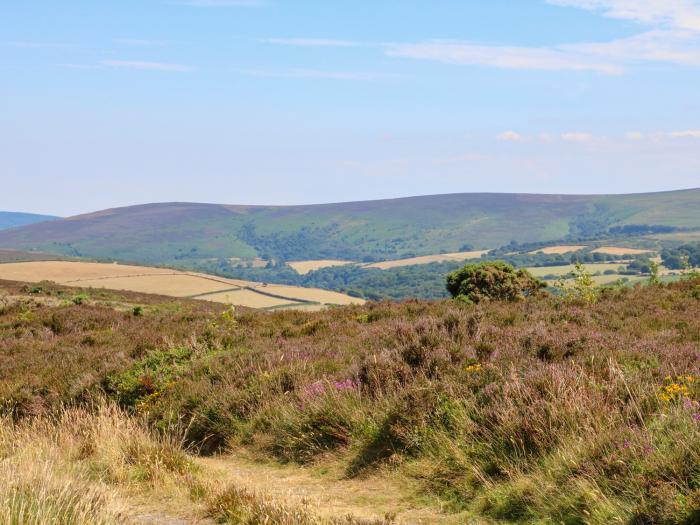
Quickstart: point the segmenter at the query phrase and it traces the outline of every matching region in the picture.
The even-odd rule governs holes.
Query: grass
[[[255,523],[250,516],[263,512],[283,523],[323,520],[315,510],[274,500],[239,486],[209,488],[201,474],[192,473],[178,443],[202,455],[241,448],[259,457],[317,469],[329,468],[357,481],[379,474],[413,482],[415,502],[433,499],[459,519],[486,523],[697,524],[700,496],[700,282],[684,281],[672,284],[607,290],[593,304],[548,297],[507,304],[464,305],[452,301],[377,303],[318,312],[233,313],[217,306],[128,295],[101,297],[88,290],[81,304],[57,300],[77,292],[55,286],[31,293],[18,285],[4,284],[8,299],[0,314],[0,396],[7,415],[20,426],[61,411],[65,403],[83,403],[97,393],[108,396],[145,427],[125,433],[86,431],[80,435],[100,436],[86,451],[94,478],[105,485],[168,484],[168,479],[194,478],[200,482],[188,485],[198,495],[197,504],[216,519]],[[120,448],[108,435],[136,435],[140,444],[155,431],[155,444]],[[144,298],[142,316],[128,309]],[[0,440],[3,445],[20,441],[12,437]]]

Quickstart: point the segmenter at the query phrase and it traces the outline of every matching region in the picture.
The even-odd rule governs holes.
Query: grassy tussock
[[[183,475],[193,469],[190,460],[176,445],[155,437],[135,420],[113,405],[101,404],[93,410],[79,409],[62,410],[58,415],[39,417],[15,423],[6,417],[1,421],[0,432],[0,522],[11,524],[103,524],[120,523],[122,510],[114,487],[146,482],[153,484],[175,475]]]

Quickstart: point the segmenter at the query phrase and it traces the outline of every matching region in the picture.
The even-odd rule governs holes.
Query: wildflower
[[[481,364],[477,363],[475,364],[471,364],[466,367],[466,371],[469,373],[476,373],[481,372],[482,368]]]
[[[692,384],[695,380],[695,376],[688,375],[686,376],[676,376],[675,379],[671,376],[666,376],[664,379],[664,385],[660,387],[658,396],[663,402],[668,402],[691,398],[691,393],[688,385]]]

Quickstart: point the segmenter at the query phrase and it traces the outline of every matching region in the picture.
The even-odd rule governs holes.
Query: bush
[[[453,297],[464,301],[476,303],[486,300],[516,301],[535,294],[547,285],[533,276],[526,270],[522,269],[517,270],[512,266],[504,262],[496,261],[466,265],[462,268],[447,275],[447,289]]]

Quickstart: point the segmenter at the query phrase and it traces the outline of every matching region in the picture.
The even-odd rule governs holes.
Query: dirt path
[[[397,525],[424,525],[476,523],[459,516],[442,513],[438,502],[417,497],[417,487],[382,474],[362,479],[346,479],[342,474],[342,469],[314,467],[310,468],[266,462],[255,461],[247,451],[238,451],[222,456],[194,459],[199,468],[198,478],[222,486],[232,486],[269,497],[276,502],[293,507],[308,505],[316,515],[326,518],[335,518],[349,516],[360,519],[381,520],[388,516],[393,517]],[[130,525],[214,525],[214,521],[205,518],[201,506],[191,502],[186,492],[179,488],[142,496],[126,495],[121,502],[126,511],[126,522]]]
[[[242,451],[219,457],[198,459],[198,463],[216,479],[256,492],[270,495],[277,501],[293,505],[308,503],[314,508],[316,513],[324,517],[339,517],[350,515],[356,518],[371,519],[381,519],[387,516],[394,516],[398,525],[426,525],[456,523],[451,516],[442,513],[435,502],[432,507],[426,502],[417,502],[413,488],[381,475],[362,479],[344,479],[342,474],[311,468],[304,468],[294,465],[285,466],[274,463],[255,462],[249,455]]]

